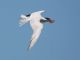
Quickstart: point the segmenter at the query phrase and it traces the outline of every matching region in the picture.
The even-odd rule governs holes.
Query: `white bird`
[[[46,11],[44,10],[40,11],[34,12],[33,13],[26,15],[21,15],[20,19],[21,17],[20,22],[20,26],[21,26],[27,23],[28,22],[30,22],[30,24],[32,28],[33,32],[30,43],[29,44],[28,49],[31,49],[37,41],[40,35],[43,28],[43,23],[48,22],[53,23],[55,21],[50,19],[51,18],[43,17],[41,14]]]

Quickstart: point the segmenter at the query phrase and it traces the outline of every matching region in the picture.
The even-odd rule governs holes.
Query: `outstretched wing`
[[[39,28],[37,31],[33,32],[33,34],[31,40],[29,44],[28,49],[31,49],[37,41],[41,33],[41,30]]]

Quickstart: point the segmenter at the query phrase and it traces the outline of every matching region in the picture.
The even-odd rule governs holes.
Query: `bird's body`
[[[37,41],[40,35],[43,28],[43,23],[42,22],[47,22],[45,21],[50,22],[52,21],[50,19],[43,17],[42,17],[41,13],[45,12],[44,11],[44,10],[41,11],[33,12],[32,14],[26,15],[22,15],[21,17],[20,24],[23,25],[29,21],[30,21],[30,24],[32,28],[33,32],[30,43],[28,49],[31,49]],[[49,19],[50,21],[48,21]],[[41,21],[41,20],[42,20],[43,21]]]
[[[38,22],[39,21],[34,22],[36,21],[30,21],[30,25],[31,25],[33,31],[36,31],[38,29],[42,29],[43,28],[43,24]]]
[[[35,12],[31,14],[33,15],[30,16],[30,24],[32,28],[33,32],[32,37],[30,42],[29,49],[33,47],[33,46],[37,41],[43,28],[43,24],[41,22],[40,24],[40,19],[43,18],[40,14],[40,13]],[[44,19],[45,19],[45,18],[44,17]]]

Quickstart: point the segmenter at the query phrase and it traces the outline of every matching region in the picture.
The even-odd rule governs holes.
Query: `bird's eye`
[[[25,16],[28,17],[32,14],[28,14],[28,15]]]
[[[51,19],[46,17],[47,20],[49,20]]]

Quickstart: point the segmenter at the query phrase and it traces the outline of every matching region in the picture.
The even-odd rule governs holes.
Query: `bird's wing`
[[[33,32],[33,34],[31,40],[29,44],[28,49],[31,49],[37,41],[38,37],[39,38],[41,31],[39,28],[37,31]]]
[[[33,14],[38,13],[36,14],[40,14],[46,11],[44,10],[40,10],[42,11],[38,11],[31,13]]]
[[[30,20],[34,20],[32,19],[36,20],[34,19],[38,20],[42,19],[47,20],[45,18],[40,15],[44,12],[46,11],[44,10],[40,10],[42,11],[38,11],[31,13],[31,15],[29,19]]]

